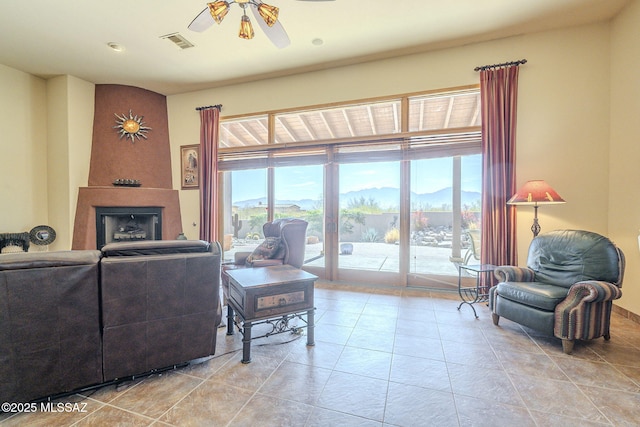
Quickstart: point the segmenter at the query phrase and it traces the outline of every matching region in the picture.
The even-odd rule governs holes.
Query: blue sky
[[[322,193],[323,177],[323,168],[320,164],[311,166],[283,167],[276,169],[275,177],[276,199],[296,200],[309,199],[319,199]],[[399,162],[373,162],[341,165],[341,174],[340,193],[369,188],[399,187]],[[451,157],[414,161],[412,171],[412,191],[420,194],[434,192],[451,186],[452,166]],[[232,202],[266,197],[266,174],[265,169],[232,171],[233,193]],[[462,190],[481,192],[481,155],[462,157]]]

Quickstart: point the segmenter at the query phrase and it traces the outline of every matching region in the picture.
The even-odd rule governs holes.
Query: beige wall
[[[0,124],[3,134],[0,144],[0,158],[4,162],[0,172],[0,197],[3,207],[0,211],[0,232],[23,232],[42,224],[52,226],[57,234],[56,242],[49,246],[49,250],[70,249],[78,187],[87,183],[93,114],[93,95],[94,85],[70,76],[55,77],[46,81],[16,70],[0,65]]]
[[[47,161],[47,120],[46,81],[0,64],[0,128],[2,133],[0,137],[0,201],[0,233],[25,232],[40,224],[46,224],[48,220]]]
[[[47,187],[49,196],[47,224],[54,228],[57,233],[56,241],[50,246],[50,250],[69,250],[71,245],[78,191],[79,187],[87,185],[91,145],[94,98],[94,85],[71,76],[60,76],[47,80],[47,106],[48,120]]]
[[[640,79],[638,71],[640,67],[640,1],[633,1],[613,23],[611,35],[612,46],[611,53],[611,107],[609,209],[609,234],[621,247],[625,253],[627,262],[623,290],[623,297],[617,304],[640,316],[640,251],[638,245],[638,236],[640,232],[640,204],[639,189],[635,187],[640,183],[640,134],[638,130],[638,124],[640,117]]]

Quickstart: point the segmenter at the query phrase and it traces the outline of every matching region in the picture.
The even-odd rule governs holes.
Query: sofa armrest
[[[498,266],[494,271],[494,275],[499,282],[531,282],[535,280],[535,272],[531,269],[526,267],[506,266]]]

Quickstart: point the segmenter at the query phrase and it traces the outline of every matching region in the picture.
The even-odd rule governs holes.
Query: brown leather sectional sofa
[[[108,244],[100,251],[91,250],[8,254],[0,254],[0,402],[26,402],[114,380],[140,375],[214,354],[221,311],[219,291],[221,250],[217,243],[177,240]]]

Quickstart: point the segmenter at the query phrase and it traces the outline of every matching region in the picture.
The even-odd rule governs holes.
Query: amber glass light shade
[[[213,18],[218,24],[220,24],[229,11],[229,3],[226,1],[215,1],[217,2],[208,3],[208,7]]]
[[[241,19],[239,35],[240,38],[247,39],[252,39],[254,36],[254,31],[250,20],[248,16],[247,15],[243,15]]]
[[[274,6],[268,5],[264,3],[260,3],[258,7],[258,11],[260,15],[269,27],[273,26],[277,20],[279,11],[279,8]]]
[[[565,203],[565,202],[554,189],[549,186],[544,180],[533,180],[528,182],[517,191],[507,203],[514,205],[533,205],[557,203]]]

